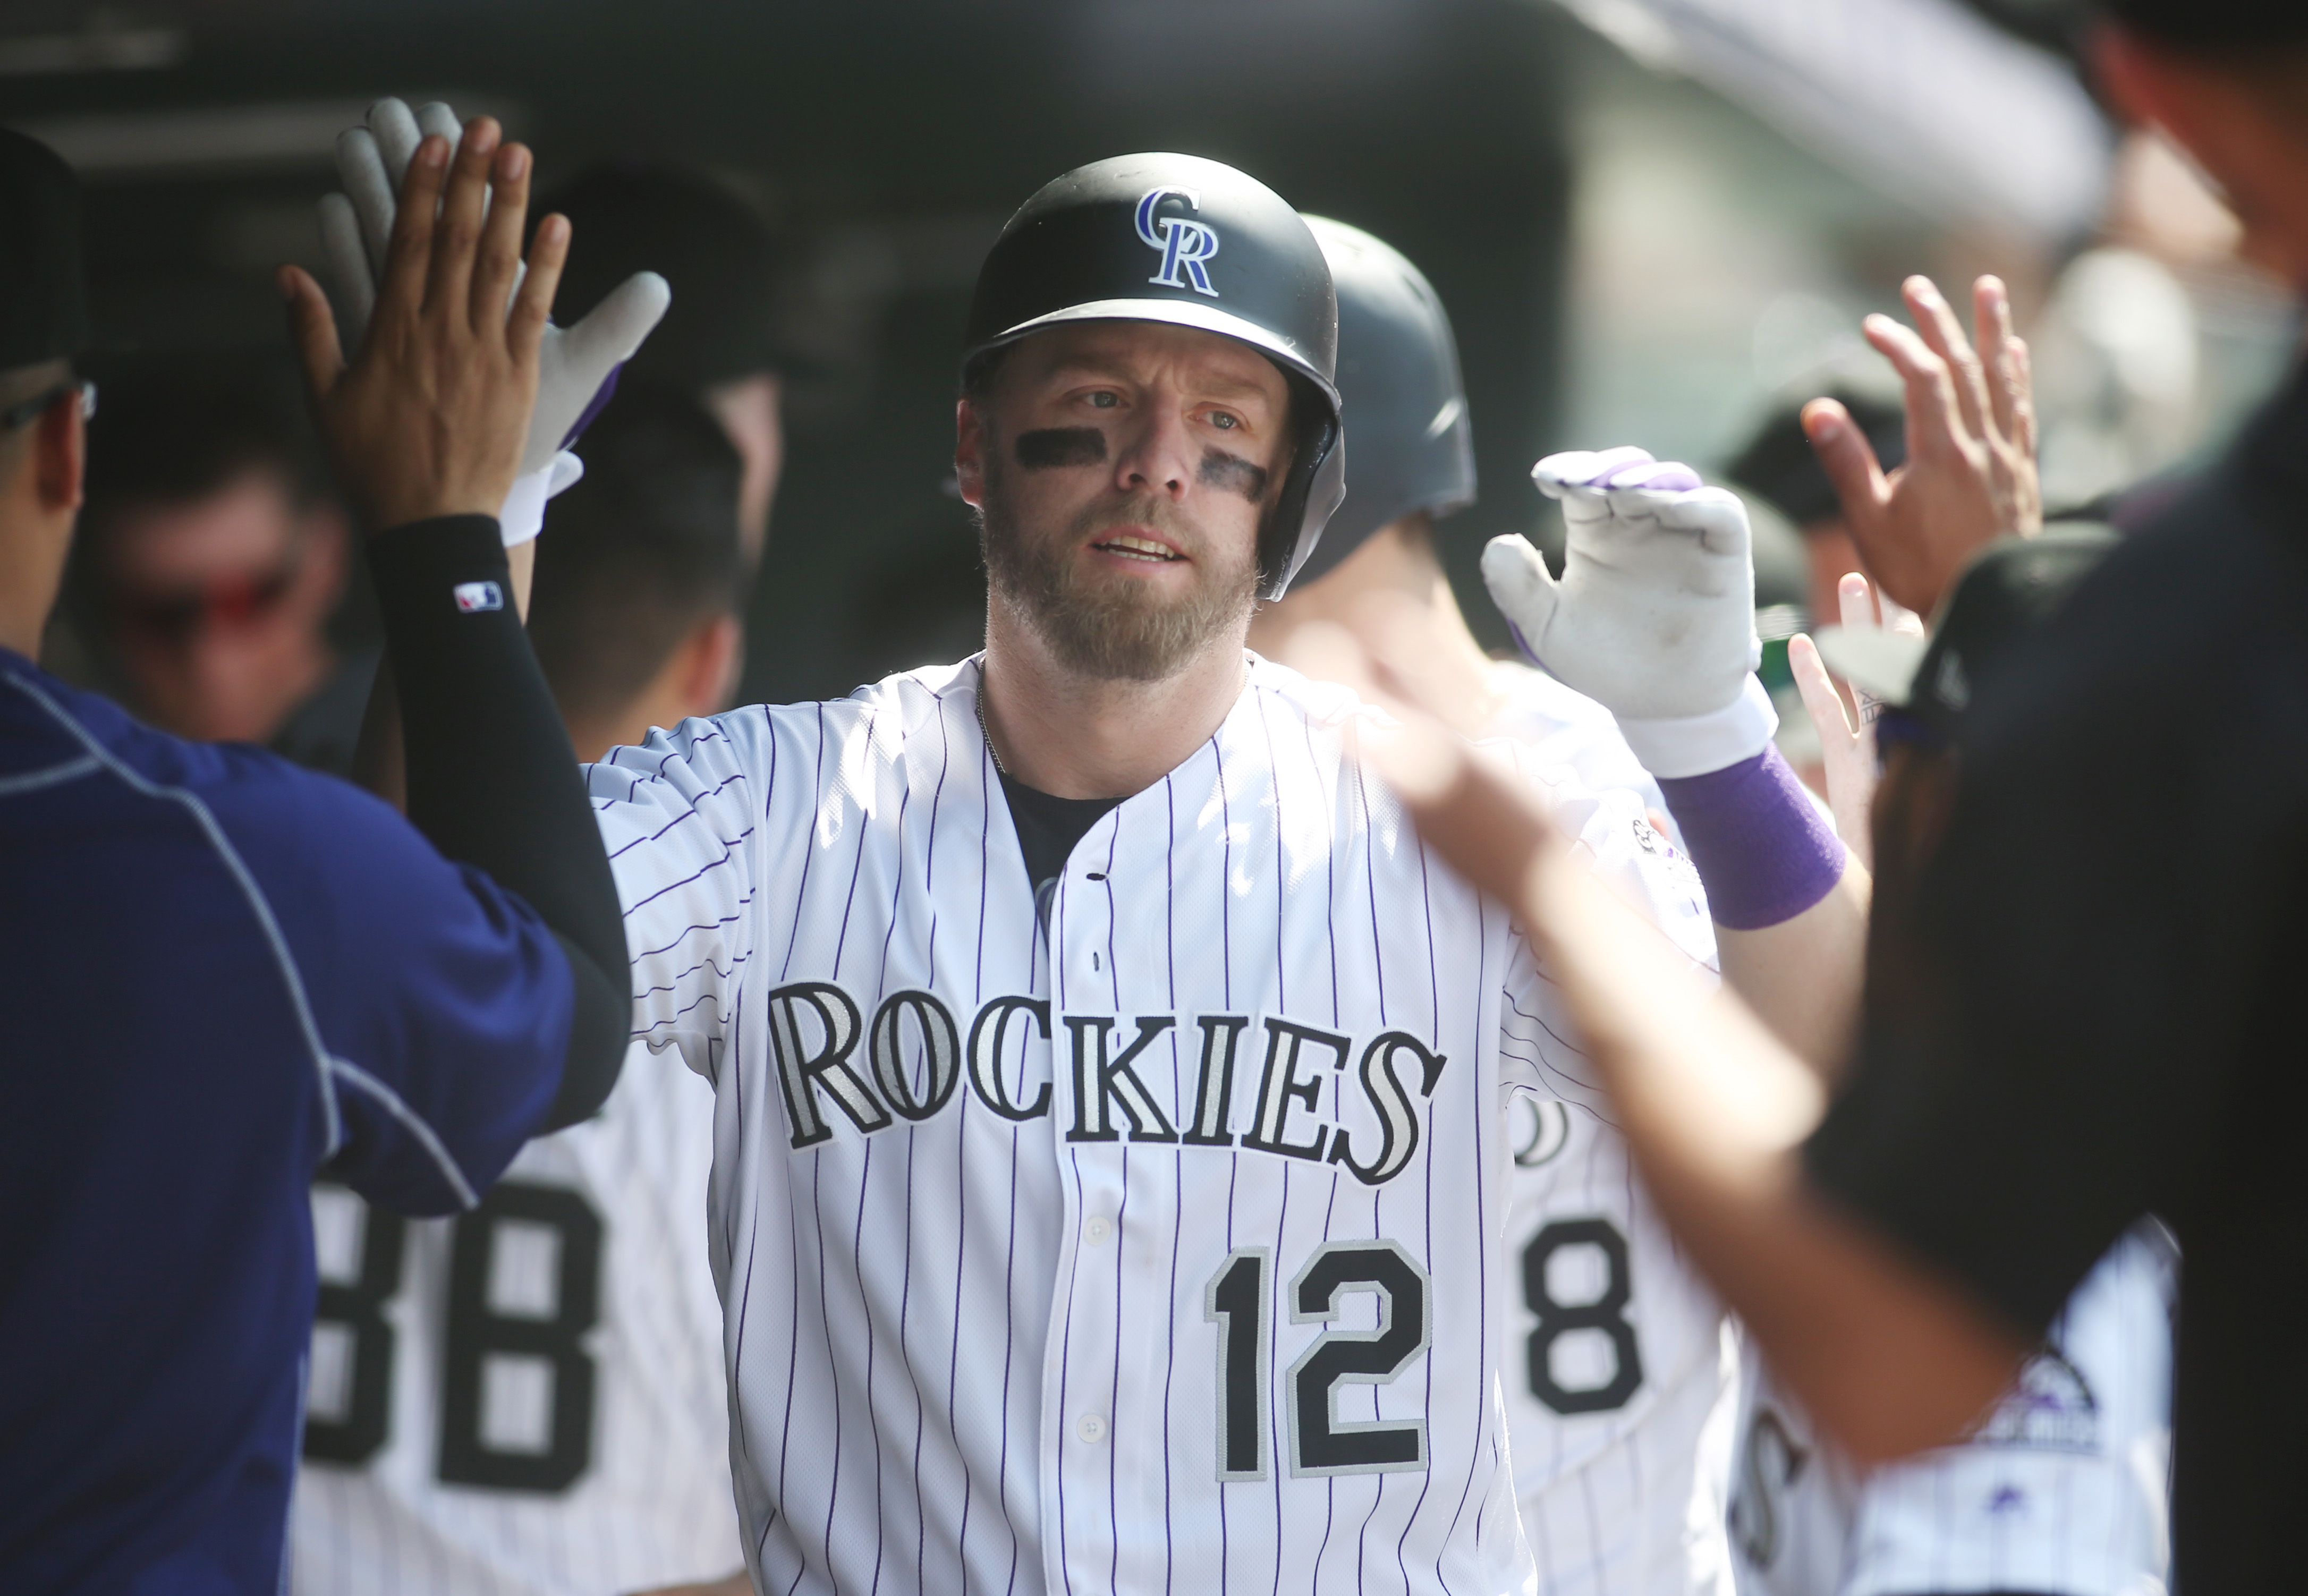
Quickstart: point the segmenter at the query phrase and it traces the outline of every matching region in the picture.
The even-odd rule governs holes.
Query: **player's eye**
[[[1210,412],[1208,418],[1213,427],[1222,430],[1236,430],[1241,425],[1239,418],[1228,412],[1220,410]]]
[[[1118,407],[1120,401],[1118,395],[1110,391],[1095,391],[1088,395],[1088,400],[1092,408],[1111,409]]]

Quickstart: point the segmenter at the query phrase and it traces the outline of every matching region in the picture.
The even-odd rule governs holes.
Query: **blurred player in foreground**
[[[2177,1254],[2164,1226],[2151,1219],[2133,1227],[2103,1256],[2060,1312],[2009,1393],[1959,1444],[1862,1472],[1816,1431],[1761,1359],[1750,1356],[1743,1395],[1738,1481],[1732,1519],[1742,1589],[1780,1596],[1885,1596],[2022,1591],[2058,1596],[2123,1596],[2167,1589],[2170,1384]],[[1912,946],[1918,884],[1938,840],[1938,819],[1956,780],[1967,709],[2029,632],[2051,617],[2110,545],[2101,528],[2055,528],[2033,539],[2003,539],[1977,556],[1944,607],[1928,651],[1922,635],[1851,626],[1825,633],[1821,648],[1881,712],[1873,729],[1887,759],[1880,804],[1839,793],[1837,809],[1873,810],[1878,867],[1870,975],[1881,1006],[1895,1006],[1920,974]],[[1805,668],[1805,694],[1828,741],[1850,735],[1842,708],[1816,662]]]
[[[1713,1292],[1687,1268],[1633,1177],[1623,1145],[1602,1119],[1557,1102],[1518,1093],[1511,1110],[1509,1251],[1519,1265],[1514,1325],[1521,1340],[1504,1376],[1519,1505],[1545,1592],[1668,1596],[1727,1590],[1730,1574],[1724,1529],[1735,1359]],[[1419,650],[1476,722],[1527,746],[1538,769],[1569,765],[1587,788],[1631,794],[1630,833],[1698,903],[1699,884],[1643,812],[1664,815],[1666,799],[1628,747],[1609,712],[1529,665],[1488,660],[1467,627],[1434,550],[1433,518],[1475,499],[1470,426],[1451,328],[1433,288],[1413,264],[1383,242],[1340,222],[1308,218],[1331,265],[1339,303],[1339,373],[1352,469],[1348,495],[1285,598],[1259,609],[1249,635],[1256,651],[1284,658],[1295,634],[1315,621],[1355,626],[1387,599],[1417,619]],[[1694,914],[1689,952],[1709,962],[1712,942]]]
[[[308,1186],[323,1165],[387,1207],[433,1213],[470,1207],[529,1135],[590,1116],[616,1079],[624,957],[607,870],[547,694],[504,592],[510,577],[495,517],[513,480],[538,384],[538,348],[568,234],[548,222],[516,292],[529,160],[477,122],[449,182],[447,141],[428,144],[376,312],[388,331],[345,362],[312,325],[318,293],[292,268],[282,280],[306,329],[314,403],[349,493],[375,531],[368,549],[405,681],[414,829],[358,791],[253,749],[179,742],[44,674],[30,660],[54,600],[82,497],[89,391],[71,366],[85,338],[75,185],[60,159],[25,136],[0,131],[0,1007],[12,1031],[0,1066],[0,1205],[9,1216],[0,1280],[0,1587],[15,1592],[277,1592],[315,1285]],[[440,801],[448,787],[488,795],[487,815]],[[497,207],[484,227],[481,201],[494,169]]]
[[[2154,1241],[2128,1238],[2110,1252],[2001,1409],[1962,1445],[1862,1478],[1821,1442],[1748,1347],[1732,1523],[1741,1588],[1789,1596],[1906,1596],[2016,1589],[2081,1596],[2161,1588],[2166,1573],[2163,1468],[2168,1408],[2170,1264]],[[1601,632],[1591,604],[1634,577],[1652,604],[1622,603],[1615,637],[1636,658],[1651,657],[1672,639],[1644,639],[1632,623],[1641,617],[1688,636],[1730,633],[1749,605],[1741,584],[1712,574],[1743,544],[1737,517],[1700,520],[1695,477],[1632,451],[1542,462],[1540,481],[1564,498],[1570,536],[1562,582],[1542,578],[1519,540],[1498,539],[1485,566],[1520,635],[1616,698],[1629,691],[1615,660],[1578,647]],[[1916,330],[1877,317],[1866,332],[1907,383],[1912,462],[1852,513],[1871,526],[1904,522],[1943,548],[1985,546],[2002,527],[2028,524],[2037,498],[2028,364],[1999,281],[1983,278],[1974,290],[1979,354],[1934,287],[1918,277],[1905,288]],[[1738,902],[1787,904],[1787,888],[1814,879],[1815,807],[1786,778],[1762,782],[1732,768],[1664,785],[1687,823],[1703,876],[1730,880]],[[2025,626],[2051,609],[2105,544],[2071,535],[2005,562],[2012,605],[1976,600],[1957,629],[1966,644],[1957,677],[1978,693]],[[1855,733],[1814,647],[1798,637],[1789,654],[1830,760],[1833,811],[1864,824],[1873,780],[1874,726],[1864,717]],[[1850,978],[1866,925],[1803,915],[1781,935],[1803,959],[1778,976],[1826,989]],[[1886,953],[1912,912],[1911,893],[1896,890],[1872,911],[1871,1002],[1913,986],[1913,971]],[[1905,885],[1933,839],[1923,806],[1895,805],[1897,820],[1881,826],[1895,889]],[[1847,650],[1886,651],[1914,668],[1921,631],[1877,629],[1831,633]],[[1829,1089],[1839,1081],[1852,1039],[1820,1034],[1807,1055]],[[1995,390],[1976,410],[1958,405],[1941,376],[1976,367]],[[1941,767],[1952,763],[1959,704],[1934,719]],[[1846,573],[1839,596],[1848,613],[1873,612],[1864,579]],[[1840,962],[1813,959],[1825,936],[1847,936]],[[1844,878],[1866,907],[1873,884],[1846,866]],[[1820,1007],[1856,1012],[1856,990]],[[1739,780],[1726,800],[1709,790]]]
[[[671,1587],[741,1596],[746,1586],[730,1486],[719,1307],[706,1259],[704,1220],[713,1139],[710,1089],[636,1049],[615,1091],[593,1117],[527,1145],[479,1208],[453,1221],[405,1222],[328,1182],[314,1195],[324,1278],[293,1532],[297,1596],[363,1596],[420,1585],[434,1596],[581,1596]],[[630,384],[585,436],[586,475],[555,501],[536,564],[529,633],[581,759],[721,707],[736,640],[741,461],[709,414],[667,392]]]
[[[1917,886],[1912,988],[1871,1012],[1849,1083],[1830,1108],[1812,1075],[1753,1020],[1668,976],[1643,929],[1561,861],[1543,815],[1445,738],[1416,729],[1392,763],[1429,838],[1477,878],[1509,894],[1560,969],[1662,1208],[1817,1421],[1869,1464],[1959,1436],[2001,1399],[2063,1304],[2119,1235],[2151,1210],[2169,1221],[2187,1257],[2175,1386],[2174,1584],[2183,1590],[2277,1590],[2290,1584],[2308,1396],[2283,1348],[2308,1300],[2308,1232],[2290,979],[2299,955],[2300,838],[2308,833],[2308,665],[2295,620],[2308,592],[2298,549],[2308,407],[2297,372],[2210,478],[2112,553],[1977,694],[1942,839]],[[2234,199],[2253,254],[2308,290],[2308,134],[2298,112],[2308,75],[2308,17],[2273,7],[2127,0],[2098,35],[2098,68],[2117,103],[2166,128]],[[1949,545],[1930,538],[1876,545],[1855,524],[1864,556],[1897,598],[1928,608],[1953,577]],[[1945,404],[1976,415],[1995,401],[1975,367],[1943,362],[1926,375]],[[1831,415],[1811,427],[1839,479],[1880,505],[1884,485],[1849,465]]]

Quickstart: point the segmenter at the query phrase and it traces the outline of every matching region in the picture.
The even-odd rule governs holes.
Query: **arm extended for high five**
[[[594,1113],[615,1083],[629,1027],[625,946],[617,899],[569,742],[508,594],[513,581],[495,518],[519,465],[537,391],[537,353],[568,240],[565,221],[544,221],[516,295],[530,160],[521,145],[501,145],[494,121],[472,123],[453,155],[445,138],[426,138],[411,162],[369,333],[348,365],[325,298],[307,273],[284,267],[280,280],[317,421],[338,473],[374,532],[370,546],[404,725],[409,817],[446,857],[478,867],[526,900],[558,942],[575,980],[561,1087],[540,1130],[574,1123]]]
[[[1362,684],[1365,696],[1392,703],[1405,728],[1397,740],[1366,742],[1366,755],[1404,799],[1423,837],[1468,880],[1510,904],[1563,990],[1652,1196],[1684,1245],[1816,1420],[1864,1464],[1885,1461],[1955,1439],[1996,1401],[2020,1368],[2030,1340],[1975,1297],[1839,1208],[1805,1182],[1798,1151],[1823,1111],[1827,1093],[1814,1071],[1763,1027],[1735,995],[1711,989],[1673,956],[1649,927],[1573,863],[1533,793],[1403,701],[1409,676],[1370,659],[1340,633],[1324,674]]]

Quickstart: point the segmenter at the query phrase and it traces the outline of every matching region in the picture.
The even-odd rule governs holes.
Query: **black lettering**
[[[1119,1133],[1107,1112],[1109,1101],[1119,1107],[1131,1124],[1130,1141],[1176,1143],[1179,1137],[1131,1065],[1157,1039],[1175,1027],[1175,1018],[1167,1015],[1141,1016],[1138,1034],[1119,1056],[1108,1059],[1109,1037],[1115,1022],[1110,1016],[1063,1016],[1070,1035],[1073,1068],[1075,1120],[1066,1138],[1070,1143],[1115,1141]]]
[[[1236,1051],[1240,1036],[1249,1022],[1247,1015],[1200,1015],[1196,1022],[1202,1034],[1195,1108],[1190,1126],[1182,1141],[1193,1145],[1231,1146],[1235,1140],[1227,1126]]]
[[[848,1060],[861,1035],[860,1017],[856,1005],[838,986],[805,980],[778,988],[770,993],[768,1023],[788,1116],[792,1146],[797,1149],[823,1142],[833,1133],[818,1109],[817,1091],[822,1089],[861,1132],[874,1132],[891,1124],[891,1117]],[[804,1040],[800,1016],[805,1011],[814,1016],[823,1035],[814,1053]]]
[[[1408,1033],[1390,1031],[1379,1036],[1364,1051],[1357,1072],[1362,1089],[1379,1123],[1382,1139],[1376,1158],[1367,1166],[1356,1161],[1351,1152],[1349,1133],[1341,1126],[1330,1151],[1330,1161],[1344,1164],[1364,1184],[1375,1186],[1393,1178],[1408,1166],[1420,1142],[1419,1115],[1395,1068],[1396,1056],[1408,1051],[1420,1064],[1419,1097],[1430,1098],[1446,1061]]]
[[[970,1079],[975,1094],[991,1109],[1009,1120],[1022,1122],[1048,1114],[1053,1084],[1046,1080],[1041,1083],[1038,1093],[1030,1104],[1021,1106],[1009,1097],[1003,1077],[1004,1038],[1012,1021],[1021,1013],[1033,1019],[1035,1035],[1046,1041],[1050,1035],[1050,1006],[1047,1000],[1010,995],[988,1002],[972,1021],[967,1049]]]
[[[551,1494],[569,1488],[590,1468],[594,1423],[595,1364],[581,1340],[598,1320],[603,1227],[593,1209],[574,1191],[528,1186],[502,1181],[477,1209],[459,1221],[452,1252],[443,1376],[444,1385],[438,1477],[443,1482]],[[481,1431],[484,1368],[493,1359],[542,1362],[549,1367],[553,1391],[550,1437],[541,1450],[514,1450],[491,1445]],[[508,1221],[552,1228],[557,1234],[557,1277],[551,1318],[502,1313],[489,1301],[489,1282],[501,1231]]]
[[[398,1290],[402,1269],[406,1221],[357,1201],[363,1229],[357,1278],[349,1284],[323,1279],[319,1283],[315,1323],[343,1325],[351,1339],[348,1399],[342,1414],[329,1417],[307,1411],[303,1447],[306,1457],[341,1464],[365,1463],[383,1444],[389,1436],[395,1332],[382,1310]],[[332,1181],[315,1185],[344,1192],[347,1200],[353,1201],[351,1191]]]
[[[1309,1113],[1317,1111],[1323,1076],[1300,1079],[1298,1070],[1301,1049],[1310,1043],[1332,1053],[1332,1069],[1341,1067],[1351,1048],[1351,1038],[1270,1017],[1266,1022],[1268,1044],[1258,1091],[1256,1117],[1253,1128],[1240,1138],[1243,1145],[1303,1159],[1321,1160],[1329,1137],[1329,1126],[1318,1126],[1312,1143],[1297,1143],[1287,1140],[1287,1117],[1293,1100],[1302,1103]]]
[[[902,989],[885,999],[876,1013],[869,1035],[869,1057],[874,1074],[886,1101],[906,1118],[917,1122],[928,1119],[945,1106],[959,1082],[960,1061],[960,1042],[956,1023],[947,1008],[931,993]],[[904,1020],[910,1013],[920,1041],[918,1065],[909,1070],[904,1045]],[[923,1090],[915,1091],[917,1076]]]

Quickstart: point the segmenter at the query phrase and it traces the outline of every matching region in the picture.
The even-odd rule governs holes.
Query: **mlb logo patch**
[[[452,591],[458,608],[461,613],[473,613],[499,610],[504,608],[504,599],[499,584],[492,581],[478,581],[457,584]]]

